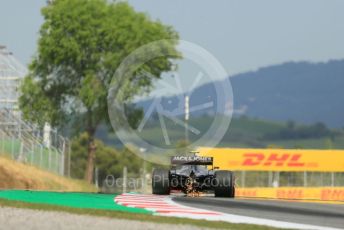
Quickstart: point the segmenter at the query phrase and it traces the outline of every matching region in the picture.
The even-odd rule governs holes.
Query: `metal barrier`
[[[292,200],[308,200],[313,202],[322,201],[328,203],[334,202],[344,204],[344,187],[284,187],[274,188],[258,187],[253,188],[236,188],[236,197],[253,198],[283,199]]]
[[[14,160],[24,163],[33,165],[46,170],[63,175],[68,174],[68,166],[65,170],[65,163],[68,159],[70,154],[69,141],[57,133],[57,130],[51,130],[49,134],[49,138],[51,141],[48,146],[44,141],[44,135],[43,130],[33,125],[27,123],[20,119],[20,116],[13,114],[13,111],[3,108],[0,111],[0,153],[6,155]]]
[[[236,178],[236,182],[238,186],[243,188],[258,187],[321,187],[344,187],[344,173],[340,172],[286,172],[264,171],[235,171]]]
[[[70,144],[68,140],[58,134],[56,130],[43,131],[42,129],[21,119],[21,114],[18,108],[18,101],[19,93],[18,88],[22,80],[27,73],[26,67],[22,65],[5,46],[0,45],[0,154],[6,155],[17,161],[29,164],[63,175],[70,175],[70,167],[65,167],[66,162],[70,166]]]

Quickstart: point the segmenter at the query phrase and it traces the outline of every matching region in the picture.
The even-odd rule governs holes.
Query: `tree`
[[[143,159],[141,159],[137,156],[126,149],[119,151],[113,148],[107,146],[101,141],[96,139],[95,141],[97,146],[96,153],[97,157],[95,161],[95,164],[99,171],[99,178],[102,182],[109,174],[117,178],[122,177],[123,167],[126,166],[130,175],[134,177],[139,177],[143,162]],[[84,177],[84,174],[87,168],[87,143],[89,138],[87,133],[81,133],[73,138],[72,141],[71,172],[72,177],[80,179]],[[151,164],[147,164],[148,168],[152,168]]]
[[[148,91],[152,85],[154,78],[159,78],[162,72],[171,70],[173,66],[173,59],[181,56],[175,48],[178,40],[178,35],[170,26],[166,26],[158,21],[153,21],[145,14],[135,12],[133,8],[126,3],[110,3],[105,0],[54,0],[41,10],[45,21],[41,27],[37,53],[29,66],[29,73],[23,82],[21,89],[22,94],[19,103],[25,119],[40,124],[48,122],[55,127],[62,127],[73,117],[82,117],[82,126],[88,135],[87,169],[84,178],[91,183],[93,172],[96,147],[94,137],[98,125],[104,122],[108,122],[107,109],[107,92],[111,79],[122,60],[133,51],[139,47],[150,42],[162,39],[170,39],[167,47],[161,47],[161,54],[165,48],[170,50],[174,57],[159,57],[145,64],[142,68],[153,75],[143,77],[138,74],[124,81],[118,82],[118,88],[125,86],[125,95],[121,94],[121,100],[129,100],[134,96]]]
[[[295,121],[292,120],[288,120],[287,123],[287,129],[292,130],[294,130],[296,126]]]

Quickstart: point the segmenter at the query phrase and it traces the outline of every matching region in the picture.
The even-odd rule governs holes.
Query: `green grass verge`
[[[44,204],[29,203],[20,201],[12,201],[4,199],[0,199],[0,207],[11,207],[36,210],[51,211],[65,212],[75,214],[105,217],[130,220],[145,221],[157,223],[164,223],[176,225],[177,224],[192,225],[205,228],[227,229],[244,230],[268,230],[279,229],[271,227],[255,225],[243,224],[233,224],[225,222],[217,221],[196,220],[184,218],[165,217],[161,217],[148,214],[131,213],[119,211],[104,210],[92,209],[86,209],[67,207],[54,205]]]
[[[153,213],[144,209],[128,207],[120,205],[114,202],[114,197],[117,195],[109,194],[90,193],[70,192],[61,192],[41,191],[19,190],[4,190],[0,192],[0,198],[6,199],[8,200],[19,201],[37,204],[42,204],[55,205],[76,208],[95,209],[108,210],[121,211],[134,213],[149,214]]]

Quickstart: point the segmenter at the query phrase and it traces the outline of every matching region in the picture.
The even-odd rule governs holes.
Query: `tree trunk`
[[[87,182],[91,184],[93,182],[94,164],[95,158],[96,146],[94,138],[94,133],[93,131],[89,131],[88,134],[89,134],[88,149],[88,156],[86,169],[85,174],[85,179]]]

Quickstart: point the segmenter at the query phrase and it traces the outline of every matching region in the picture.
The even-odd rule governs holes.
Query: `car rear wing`
[[[213,157],[195,156],[175,156],[171,157],[171,165],[213,165]]]

